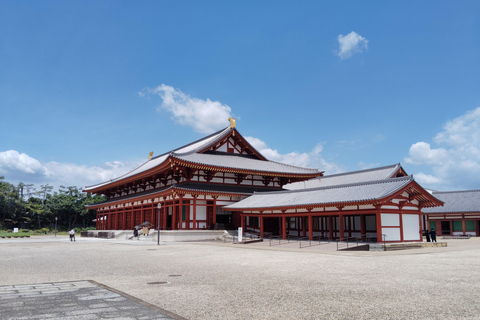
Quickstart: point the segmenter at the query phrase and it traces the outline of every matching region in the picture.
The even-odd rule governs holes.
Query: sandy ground
[[[337,252],[332,244],[299,249],[297,243],[270,247],[268,242],[244,245],[203,242],[199,243],[168,243],[158,246],[153,242],[97,239],[77,237],[77,242],[70,242],[66,236],[15,239],[0,239],[0,285],[27,284],[65,281],[94,280],[189,319],[453,319],[480,319],[480,239],[458,240],[446,240],[449,246],[442,248],[428,248],[386,252]]]

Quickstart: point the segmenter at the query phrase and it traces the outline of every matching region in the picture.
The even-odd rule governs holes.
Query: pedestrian
[[[430,232],[430,237],[431,235],[432,242],[437,242],[436,237],[437,234],[435,230],[432,228]]]
[[[424,236],[425,234],[426,240],[427,242],[431,242],[429,230],[428,232],[428,229],[424,231]]]
[[[76,242],[75,237],[75,230],[72,228],[69,233],[70,237],[70,241]]]
[[[138,238],[138,231],[136,227],[135,226],[133,231],[134,233],[134,238]]]

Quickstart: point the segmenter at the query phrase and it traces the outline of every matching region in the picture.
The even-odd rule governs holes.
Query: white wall
[[[403,230],[403,236],[405,241],[410,240],[421,240],[419,230],[420,227],[419,222],[419,215],[411,214],[403,214],[402,216]]]

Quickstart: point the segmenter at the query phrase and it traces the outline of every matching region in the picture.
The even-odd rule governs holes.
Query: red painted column
[[[217,198],[215,195],[213,198],[213,222],[211,223],[216,224],[216,206]]]
[[[175,203],[175,199],[173,200],[172,213],[172,230],[176,230],[176,215],[177,207]]]
[[[196,208],[197,206],[196,202],[197,196],[194,196],[193,205],[193,229],[195,230],[197,229],[196,212]]]
[[[240,215],[240,224],[242,232],[242,236],[244,232],[244,223],[245,225],[244,221],[245,217],[244,215]]]
[[[262,215],[260,218],[260,237],[263,238],[264,232],[264,218]]]
[[[163,213],[163,229],[166,230],[167,228],[167,223],[168,209],[166,205],[166,201],[164,198],[163,202],[162,209],[161,209]]]
[[[376,209],[376,224],[377,242],[379,243],[383,242],[381,218],[381,214],[380,210],[381,206],[377,204]]]
[[[287,238],[287,233],[286,222],[286,218],[283,214],[282,219],[282,238],[285,239]]]

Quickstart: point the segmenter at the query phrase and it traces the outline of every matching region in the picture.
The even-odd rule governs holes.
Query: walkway
[[[28,319],[100,319],[106,318],[119,319],[143,319],[147,320],[154,319],[185,319],[167,311],[121,292],[92,281],[75,281],[71,282],[63,282],[36,284],[0,286],[0,320],[13,319],[19,320]]]

